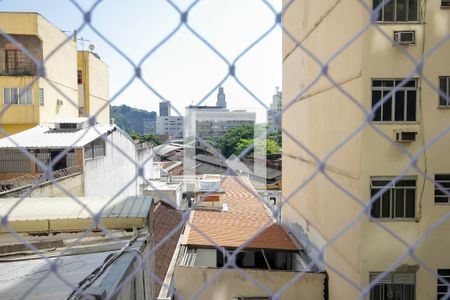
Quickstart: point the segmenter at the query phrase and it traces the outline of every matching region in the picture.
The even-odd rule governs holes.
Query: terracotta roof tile
[[[192,217],[192,224],[195,226],[190,228],[188,240],[188,244],[199,246],[215,246],[194,228],[197,228],[218,245],[233,248],[238,247],[248,240],[252,241],[244,248],[280,249],[297,251],[299,248],[291,239],[285,230],[278,224],[273,219],[263,205],[248,179],[244,177],[230,176],[225,176],[222,182],[222,187],[225,192],[223,196],[223,201],[229,205],[229,211],[196,210]],[[255,237],[258,232],[260,233]]]
[[[159,202],[154,209],[154,230],[155,238],[154,243],[157,244],[181,222],[181,214],[178,210],[163,202]],[[156,251],[155,268],[155,273],[163,282],[165,277],[177,245],[182,228],[182,227]],[[158,296],[161,286],[157,281],[155,286],[156,292]]]

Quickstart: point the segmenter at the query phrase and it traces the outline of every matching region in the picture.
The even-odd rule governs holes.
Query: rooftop
[[[78,202],[71,198],[67,197],[45,198],[24,198],[22,201],[17,198],[5,198],[0,201],[0,216],[8,215],[8,224],[18,232],[42,232],[57,231],[61,232],[76,231],[81,231],[93,226],[93,218],[88,209],[94,214],[101,213],[101,224],[110,229],[120,229],[136,227],[139,228],[145,227],[152,202],[150,197],[138,196],[140,197],[132,197],[116,198],[112,199],[108,197],[89,198],[79,197]]]
[[[108,134],[117,129],[115,125],[107,126],[96,125],[92,127],[87,127],[77,130],[57,130],[53,124],[48,124],[46,125],[39,125],[32,128],[10,136],[0,139],[0,149],[9,149],[21,147],[30,149],[45,148],[54,148],[56,149],[70,147],[77,148],[82,147],[100,137],[104,135]],[[62,124],[77,124],[80,122],[74,122],[74,120],[66,120],[59,122]]]
[[[296,245],[284,229],[274,221],[267,210],[261,202],[258,195],[247,178],[235,176],[223,176],[222,187],[225,192],[223,196],[223,202],[228,204],[228,211],[198,210],[193,211],[191,218],[191,224],[209,238],[208,240],[201,234],[191,227],[189,233],[187,245],[196,246],[215,246],[216,244],[224,247],[235,248],[240,246],[247,241],[252,241],[244,248],[275,249],[293,251],[299,250],[300,246]],[[254,237],[261,229],[261,233]]]

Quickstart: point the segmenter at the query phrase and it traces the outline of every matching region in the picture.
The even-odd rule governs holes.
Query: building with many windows
[[[442,280],[450,277],[450,240],[448,236],[450,225],[448,221],[431,230],[431,226],[449,213],[450,162],[447,158],[450,142],[446,135],[434,140],[449,124],[449,86],[450,66],[449,61],[450,43],[443,43],[431,52],[431,48],[449,35],[450,13],[448,1],[399,0],[385,1],[362,1],[372,8],[378,8],[379,13],[374,22],[361,36],[342,48],[371,21],[371,14],[359,1],[315,1],[300,0],[291,2],[283,17],[284,27],[297,41],[285,34],[283,38],[283,107],[289,107],[283,114],[283,128],[288,134],[283,135],[283,196],[291,204],[282,206],[282,222],[294,232],[299,232],[311,243],[308,252],[311,257],[319,256],[319,249],[324,251],[321,267],[328,271],[330,299],[356,299],[360,297],[361,290],[371,286],[368,299],[442,299],[449,288]],[[415,61],[428,53],[420,74],[415,73],[416,64],[403,53],[407,51]],[[412,159],[405,153],[418,154],[416,165],[419,170],[409,167]],[[337,53],[325,68],[321,66],[309,53],[314,54],[319,61],[325,62]],[[367,120],[364,110],[374,112],[370,124],[366,124]],[[321,159],[332,153],[322,165],[309,152]],[[307,185],[297,192],[297,187],[308,180]],[[313,175],[319,168],[325,175]],[[425,178],[424,172],[440,186]],[[368,205],[367,215],[363,211],[363,205]],[[408,245],[413,245],[413,250],[409,253]],[[326,75],[315,81],[319,74]]]
[[[77,53],[76,41],[68,40],[68,36],[40,15],[36,13],[0,12],[0,28],[12,39],[7,39],[3,36],[0,37],[0,109],[3,113],[0,124],[2,130],[1,135],[12,134],[61,118],[78,118],[80,108],[87,112],[87,117],[93,114],[109,100],[109,78],[107,66],[91,53],[87,52]],[[105,108],[96,120],[103,125],[109,124],[109,107]],[[45,67],[45,75],[39,68],[42,63]],[[84,86],[84,90],[79,93],[79,86]]]
[[[219,106],[188,106],[186,109],[185,129],[186,128],[188,137],[193,137],[200,138],[204,140],[210,140],[218,137],[222,135],[231,128],[238,127],[242,125],[255,125],[256,114],[254,112],[250,112],[243,110],[233,110],[225,109]]]
[[[158,116],[156,120],[156,134],[159,135],[167,135],[171,138],[182,138],[183,136],[183,116]]]
[[[276,91],[272,98],[272,103],[270,104],[270,108],[267,112],[267,118],[268,132],[273,131],[281,128],[281,121],[282,113],[281,115],[282,105],[282,92],[278,90],[278,87]]]

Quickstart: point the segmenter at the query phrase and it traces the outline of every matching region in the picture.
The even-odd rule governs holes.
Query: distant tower
[[[160,102],[159,105],[160,116],[170,116],[171,114],[171,108],[170,101],[162,101],[164,102]]]
[[[217,95],[217,99],[216,106],[223,107],[221,108],[225,108],[227,107],[227,103],[226,103],[224,91],[223,87],[219,87],[219,90]]]

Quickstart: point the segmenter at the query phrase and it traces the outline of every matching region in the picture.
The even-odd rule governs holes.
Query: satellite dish
[[[90,51],[93,51],[95,48],[96,47],[92,44],[90,44],[88,48],[89,48]]]

